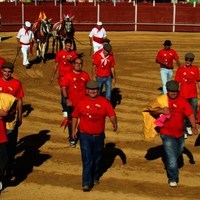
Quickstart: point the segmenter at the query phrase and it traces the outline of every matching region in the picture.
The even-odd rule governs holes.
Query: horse
[[[48,19],[47,18],[43,19],[38,19],[38,21],[33,24],[33,31],[36,44],[36,46],[37,60],[41,61],[42,60],[44,64],[46,61],[45,56],[45,52],[46,54],[48,50],[48,46],[51,30],[52,26],[50,22],[51,22],[52,19]]]
[[[74,37],[75,30],[73,25],[73,21],[74,16],[70,17],[68,16],[70,15],[64,15],[64,19],[58,22],[57,22],[53,25],[52,32],[53,39],[52,46],[52,53],[54,53],[54,49],[56,44],[56,52],[58,51],[58,47],[59,45],[59,50],[63,49],[65,45],[65,40],[67,39],[71,39],[72,41],[72,49],[75,50],[76,50],[76,45]]]

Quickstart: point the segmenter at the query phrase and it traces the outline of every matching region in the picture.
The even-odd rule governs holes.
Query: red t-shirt
[[[101,77],[106,76],[110,76],[111,74],[111,68],[115,66],[115,61],[113,56],[109,54],[109,55],[105,57],[104,53],[103,55],[103,50],[101,51],[96,52],[93,56],[93,65],[96,65],[96,71],[95,73],[96,75]]]
[[[75,106],[79,100],[85,97],[86,93],[86,85],[89,80],[90,82],[90,77],[88,73],[83,71],[79,74],[78,74],[73,71],[72,72],[65,75],[61,81],[60,85],[63,86],[65,86],[67,88],[68,96],[69,99],[72,103],[74,107]]]
[[[180,92],[181,96],[182,96],[187,99],[192,98],[196,98],[197,96],[197,88],[196,84],[199,80],[200,82],[200,77],[199,68],[197,66],[193,66],[193,65],[189,67],[183,66],[178,69],[175,76],[175,80],[180,83]]]
[[[2,71],[1,73],[2,65],[3,63],[7,61],[5,59],[0,57],[0,76],[2,76]]]
[[[114,110],[110,102],[105,98],[101,96],[99,96],[95,99],[91,99],[87,96],[86,96],[80,101],[79,101],[72,114],[72,116],[76,118],[80,118],[79,127],[80,132],[81,132],[93,135],[97,135],[102,133],[105,129],[105,119],[108,115],[110,117],[116,115]]]
[[[169,135],[173,137],[178,138],[184,135],[184,118],[194,114],[193,110],[191,106],[186,99],[178,95],[178,97],[177,98],[173,100],[169,98],[168,99],[168,104],[170,111],[170,118],[166,120],[163,127],[161,128],[160,129],[160,133],[163,134]]]
[[[1,118],[0,121],[0,143],[4,143],[8,141],[6,133],[6,124]]]
[[[24,96],[24,94],[21,82],[18,80],[12,77],[11,78],[9,81],[6,81],[1,78],[0,79],[0,92],[4,92],[5,93],[10,94],[17,98],[23,98]]]
[[[59,76],[63,76],[67,73],[71,72],[73,69],[73,64],[72,64],[74,60],[74,59],[78,57],[76,52],[73,50],[69,51],[69,52],[64,49],[60,51],[56,54],[55,62],[58,63],[59,67]]]
[[[159,51],[157,55],[156,60],[158,60],[160,62],[167,64],[169,68],[173,68],[173,60],[177,60],[175,61],[179,60],[179,58],[175,50],[171,49],[165,50],[167,49],[163,49]],[[166,67],[161,65],[161,66],[159,67],[164,68]]]

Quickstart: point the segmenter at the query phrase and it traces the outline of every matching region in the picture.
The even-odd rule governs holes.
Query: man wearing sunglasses
[[[175,80],[180,84],[180,95],[187,99],[188,101],[191,105],[194,111],[195,119],[197,115],[198,102],[197,97],[197,84],[200,89],[200,74],[199,69],[197,66],[193,65],[193,63],[195,56],[193,53],[190,52],[185,54],[185,64],[178,69],[175,76]],[[185,122],[185,138],[187,138],[187,135],[192,135],[191,125],[188,119],[186,119]]]

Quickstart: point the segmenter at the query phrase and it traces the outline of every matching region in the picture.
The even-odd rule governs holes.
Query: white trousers
[[[23,65],[27,65],[30,64],[28,60],[28,56],[30,51],[30,45],[23,45],[22,44],[21,49],[23,56]]]

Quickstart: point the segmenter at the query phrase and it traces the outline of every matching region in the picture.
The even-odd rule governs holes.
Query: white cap
[[[28,21],[26,21],[25,24],[26,27],[30,28],[31,27],[31,23]]]
[[[102,26],[102,22],[100,21],[98,22],[97,23],[98,26]]]

